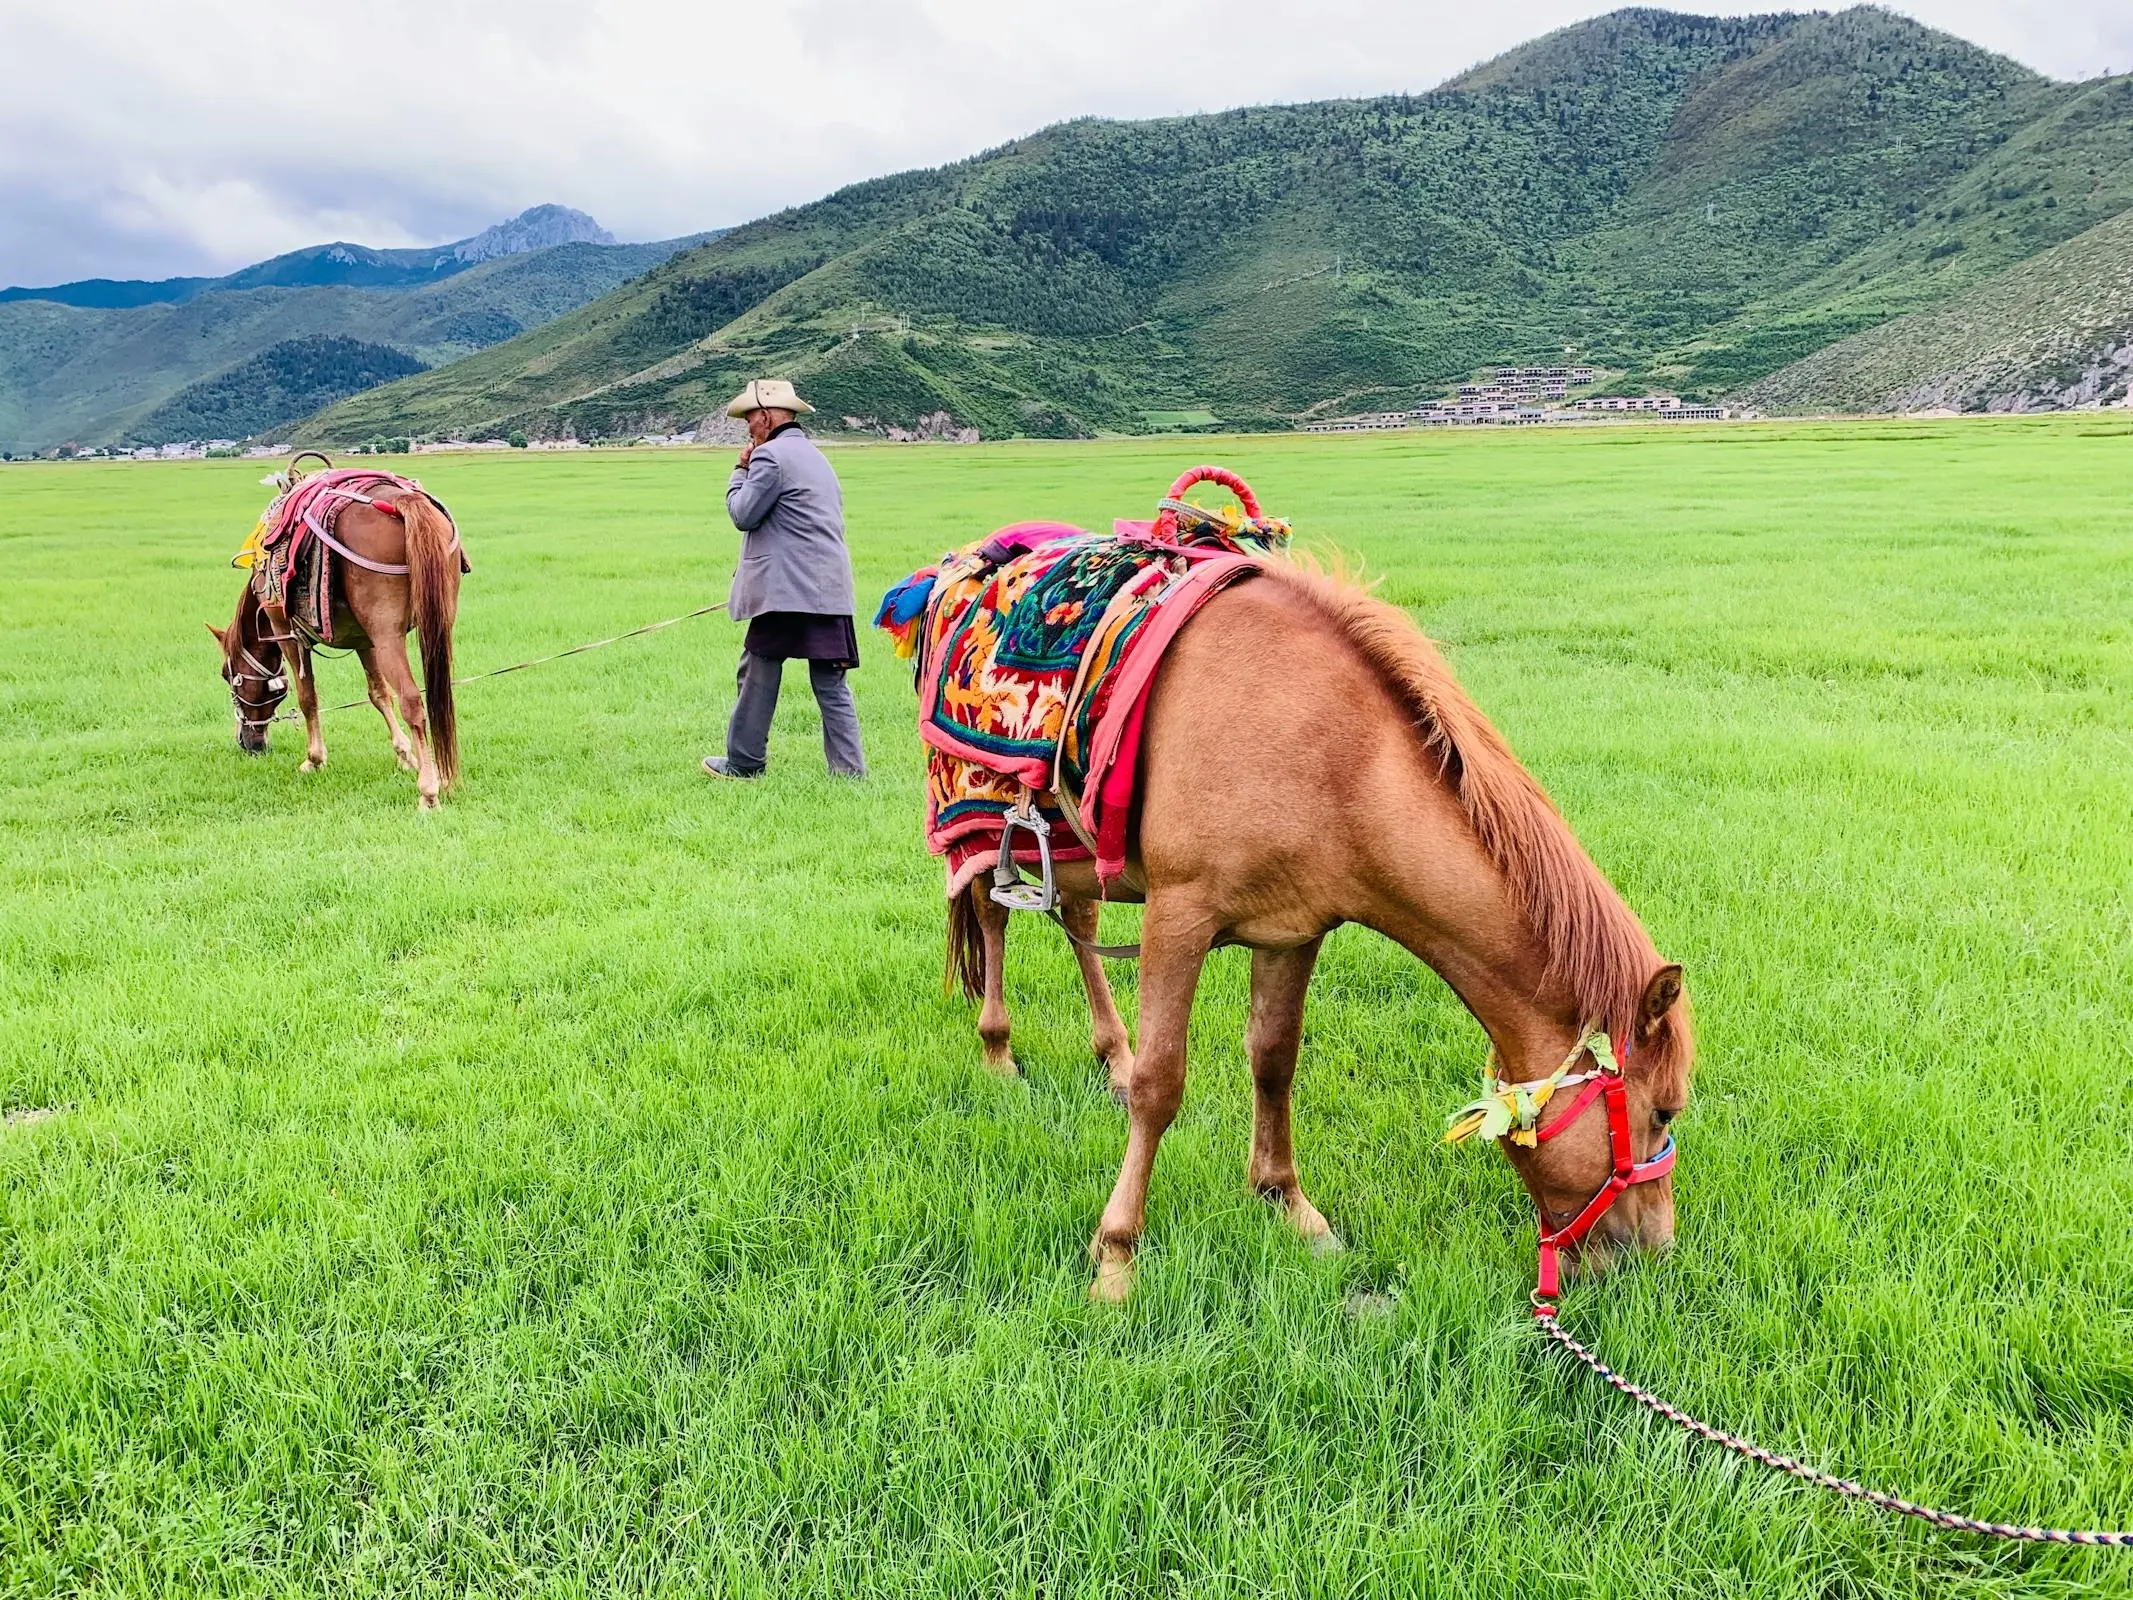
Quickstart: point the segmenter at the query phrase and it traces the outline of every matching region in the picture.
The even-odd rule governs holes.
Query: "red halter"
[[[1666,1177],[1674,1168],[1676,1152],[1672,1132],[1648,1161],[1636,1161],[1630,1130],[1626,1081],[1620,1071],[1609,1071],[1604,1061],[1600,1071],[1583,1085],[1565,1113],[1535,1131],[1536,1142],[1553,1138],[1570,1128],[1597,1098],[1605,1097],[1613,1170],[1611,1176],[1569,1223],[1550,1231],[1546,1211],[1537,1205],[1539,1238],[1538,1284],[1533,1298],[1536,1317],[1552,1317],[1559,1290],[1559,1248],[1580,1243],[1623,1193],[1632,1186]]]

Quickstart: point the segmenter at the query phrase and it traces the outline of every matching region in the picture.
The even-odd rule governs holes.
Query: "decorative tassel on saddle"
[[[1451,1115],[1442,1143],[1460,1144],[1477,1135],[1490,1142],[1508,1136],[1512,1143],[1529,1149],[1538,1146],[1538,1116],[1559,1089],[1601,1074],[1620,1074],[1609,1037],[1604,1031],[1589,1030],[1548,1078],[1517,1084],[1505,1083],[1494,1071],[1498,1060],[1492,1047],[1483,1077],[1484,1096]],[[1573,1074],[1571,1070],[1589,1051],[1599,1072]]]
[[[930,566],[919,570],[897,584],[885,594],[873,623],[891,635],[898,659],[911,659],[918,649],[925,611],[934,589],[938,573],[938,566]]]

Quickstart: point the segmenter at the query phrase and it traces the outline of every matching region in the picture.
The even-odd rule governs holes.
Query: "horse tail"
[[[952,897],[948,904],[947,951],[943,991],[953,994],[959,986],[965,998],[974,1001],[983,999],[986,972],[983,930],[973,897],[980,889],[975,884]]]
[[[449,787],[457,782],[459,769],[453,689],[452,631],[456,617],[461,557],[456,532],[450,520],[426,494],[409,494],[399,502],[406,530],[411,600],[422,663],[428,735],[442,785]]]

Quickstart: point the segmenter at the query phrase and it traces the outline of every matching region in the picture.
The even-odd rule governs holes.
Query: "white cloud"
[[[1301,0],[794,0],[784,8],[710,0],[679,7],[631,0],[123,0],[0,0],[10,72],[0,109],[0,283],[220,270],[334,236],[382,245],[442,242],[549,199],[588,209],[621,237],[663,237],[745,219],[867,176],[958,158],[1068,116],[1158,116],[1256,102],[1427,89],[1464,67],[1559,25],[1612,8],[1602,0],[1539,0],[1513,9],[1425,0],[1353,0],[1337,11]],[[1909,13],[2062,77],[2133,68],[2133,11],[2120,0],[1914,0]]]

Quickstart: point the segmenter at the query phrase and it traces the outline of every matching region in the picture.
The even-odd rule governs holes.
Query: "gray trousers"
[[[784,662],[755,655],[743,649],[736,677],[737,698],[727,732],[727,756],[734,771],[750,774],[762,771],[767,763],[767,742],[780,692]],[[839,776],[864,777],[866,768],[856,711],[844,667],[814,661],[808,662],[811,685],[822,716],[825,755],[830,772]]]

